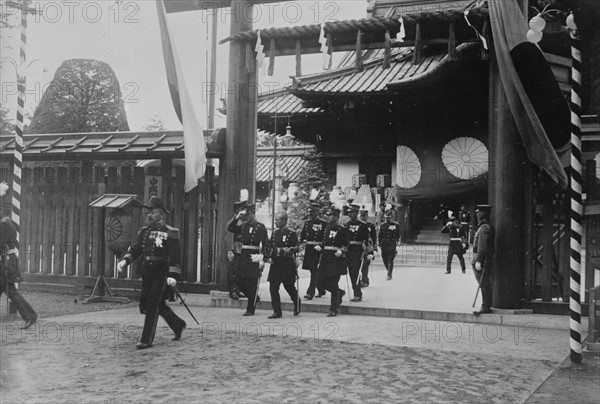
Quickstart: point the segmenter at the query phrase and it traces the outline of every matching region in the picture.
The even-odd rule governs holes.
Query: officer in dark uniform
[[[367,246],[369,242],[369,230],[365,223],[358,220],[358,214],[361,206],[353,203],[349,208],[349,216],[350,220],[345,224],[348,231],[348,238],[349,244],[346,258],[354,295],[351,302],[360,302],[362,299],[362,290],[358,284],[359,274],[361,267],[362,261],[367,259]],[[372,251],[369,255],[373,255]]]
[[[440,209],[437,214],[434,218],[434,220],[439,220],[443,226],[447,223],[448,217],[449,208],[443,203],[441,204],[440,205]]]
[[[308,209],[309,220],[305,221],[300,236],[300,243],[304,243],[305,249],[302,268],[310,271],[311,276],[309,285],[304,298],[311,301],[315,295],[315,291],[317,284],[317,267],[321,253],[316,251],[313,247],[317,245],[322,245],[323,236],[327,223],[318,217],[321,205],[317,202],[311,202]],[[316,297],[322,297],[326,293],[324,289],[319,288]]]
[[[471,220],[471,215],[470,213],[466,208],[465,204],[461,204],[460,210],[458,213],[458,218],[464,233],[467,237],[468,241],[469,239],[469,232],[472,227]]]
[[[233,241],[231,250],[227,252],[228,264],[228,272],[229,294],[231,299],[237,300],[241,297],[237,281],[239,261],[242,246],[241,233],[233,233]],[[243,212],[247,203],[246,201],[234,202],[234,216],[227,224],[227,228],[239,226],[243,223]]]
[[[295,232],[286,227],[288,216],[286,212],[279,212],[275,218],[275,224],[277,228],[273,233],[270,240],[269,255],[271,262],[268,278],[270,285],[270,291],[272,306],[274,313],[267,318],[273,319],[282,317],[281,302],[279,290],[282,283],[294,303],[294,316],[297,316],[301,310],[301,304],[297,290],[295,286],[295,281],[297,277],[297,270],[295,256],[299,249],[298,237]]]
[[[119,272],[123,271],[130,264],[141,257],[138,267],[138,271],[142,278],[142,289],[140,301],[140,312],[145,315],[144,325],[140,341],[137,345],[137,349],[145,349],[152,346],[159,314],[161,315],[175,334],[174,340],[179,340],[186,326],[186,322],[176,315],[165,302],[168,295],[166,286],[175,287],[181,276],[179,240],[179,230],[170,226],[165,223],[165,217],[168,212],[163,200],[159,197],[153,196],[146,207],[147,211],[146,217],[148,225],[143,227],[138,233],[137,240],[130,248],[118,265]]]
[[[8,217],[3,217],[0,220],[0,246],[1,250],[0,275],[0,296],[6,292],[9,299],[10,299],[25,322],[22,329],[28,329],[37,321],[38,315],[32,307],[26,300],[15,286],[15,284],[21,281],[18,258],[18,246],[16,229],[12,220]],[[6,193],[9,187],[4,181],[0,185],[0,196],[3,197]]]
[[[400,225],[392,220],[393,213],[391,210],[387,210],[384,215],[385,221],[381,225],[379,229],[379,234],[378,238],[381,251],[382,258],[384,265],[387,270],[387,280],[391,280],[393,271],[395,257],[397,252],[396,249],[400,240]]]
[[[477,205],[476,216],[479,226],[474,238],[472,263],[475,276],[481,288],[482,296],[482,305],[480,311],[474,311],[473,314],[478,315],[485,313],[491,313],[492,301],[492,288],[491,281],[493,274],[493,265],[495,249],[495,229],[490,221],[491,205]]]
[[[330,308],[327,317],[337,316],[345,291],[338,288],[339,281],[341,276],[346,274],[347,268],[347,264],[344,255],[347,250],[348,244],[348,233],[347,229],[339,225],[340,210],[335,207],[330,207],[326,213],[327,219],[327,224],[323,238],[323,246],[316,245],[312,248],[322,253],[318,268],[318,287],[321,287],[331,293]]]
[[[268,236],[266,227],[255,219],[255,205],[247,205],[242,212],[243,222],[239,224],[233,221],[227,228],[228,231],[235,234],[240,234],[242,245],[238,268],[238,285],[242,293],[247,297],[248,301],[247,307],[244,316],[252,316],[255,312],[255,305],[260,299],[257,295],[258,283],[264,267],[264,261],[267,254]]]
[[[368,211],[364,209],[360,211],[360,220],[367,226],[369,233],[369,242],[366,248],[366,257],[363,261],[361,269],[361,280],[359,283],[359,287],[369,287],[369,278],[368,276],[370,263],[374,258],[374,252],[377,245],[377,233],[376,228],[374,224],[368,221]]]
[[[466,237],[459,219],[455,217],[451,217],[449,222],[442,228],[441,232],[446,233],[450,235],[450,239],[448,247],[446,274],[451,274],[451,268],[452,260],[455,254],[459,259],[459,260],[463,274],[466,272],[466,268],[463,253],[463,243],[467,243]]]

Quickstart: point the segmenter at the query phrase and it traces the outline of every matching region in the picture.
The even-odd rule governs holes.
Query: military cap
[[[156,196],[152,196],[149,201],[148,205],[144,205],[145,208],[150,209],[162,209],[165,213],[169,213],[164,202],[160,197]]]
[[[244,208],[247,204],[247,201],[237,201],[239,202],[234,202],[233,206],[235,210],[236,209],[240,209]]]
[[[386,211],[385,209],[384,215],[387,216],[391,216],[393,215],[393,211],[391,209],[387,209]]]
[[[320,210],[319,209],[321,208],[321,204],[319,202],[315,201],[311,201],[308,207],[308,209]]]
[[[361,207],[361,205],[356,204],[352,203],[354,204],[350,204],[349,209],[350,212],[356,212],[360,211]]]
[[[492,205],[482,204],[478,204],[480,205],[476,205],[476,212],[482,212],[491,213]]]
[[[247,204],[245,208],[247,212],[249,212],[254,213],[256,209],[256,205],[254,204]]]
[[[328,208],[326,212],[327,215],[335,215],[339,216],[341,212],[337,207],[333,206],[329,208]]]

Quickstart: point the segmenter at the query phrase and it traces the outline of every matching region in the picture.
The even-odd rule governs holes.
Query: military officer
[[[315,295],[315,291],[317,284],[317,267],[321,253],[312,248],[317,245],[322,245],[323,236],[327,223],[318,217],[321,205],[317,202],[311,202],[308,209],[309,220],[305,221],[300,236],[300,243],[304,243],[305,249],[302,268],[311,272],[310,283],[304,297],[307,300],[311,300]],[[324,289],[317,288],[318,291],[317,298],[322,297],[326,293]]]
[[[295,256],[299,249],[298,237],[295,232],[286,227],[288,216],[286,212],[281,212],[276,215],[275,220],[276,230],[272,233],[269,250],[269,257],[271,260],[271,264],[268,277],[270,284],[270,291],[272,306],[274,313],[267,318],[273,319],[282,317],[281,301],[279,291],[281,283],[294,303],[294,317],[301,313],[301,304],[297,290],[295,286],[295,281],[297,277],[297,270]]]
[[[374,252],[377,245],[377,233],[376,228],[374,224],[368,221],[368,210],[362,209],[360,212],[360,220],[367,226],[369,233],[369,242],[366,248],[366,257],[363,261],[361,269],[361,279],[359,283],[359,287],[369,287],[369,278],[368,276],[370,263],[374,258]]]
[[[147,224],[138,233],[137,240],[130,248],[118,265],[119,272],[123,271],[126,267],[140,257],[141,261],[138,266],[138,271],[142,278],[142,289],[140,303],[140,312],[145,315],[144,326],[140,340],[137,345],[137,349],[145,349],[152,346],[159,314],[161,315],[175,334],[174,340],[179,340],[186,325],[185,321],[178,317],[164,301],[168,295],[167,286],[175,287],[181,275],[179,240],[179,230],[170,226],[165,223],[165,216],[169,213],[161,197],[153,196],[148,203],[146,216]]]
[[[358,283],[361,266],[362,261],[367,259],[367,255],[373,256],[373,252],[367,253],[367,246],[369,242],[369,230],[365,223],[358,220],[358,214],[361,206],[353,203],[349,208],[349,216],[350,220],[345,224],[348,231],[348,238],[349,244],[346,258],[353,290],[353,295],[352,302],[360,302],[362,299],[362,291]]]
[[[471,223],[471,214],[466,208],[465,204],[461,204],[460,209],[458,213],[458,219],[460,223],[464,233],[467,237],[468,240],[469,238],[469,232],[472,226]]]
[[[473,314],[478,315],[485,313],[491,313],[492,301],[492,287],[491,282],[493,270],[493,259],[495,251],[495,229],[490,221],[491,205],[477,205],[476,216],[479,226],[474,238],[472,263],[475,276],[481,288],[482,296],[482,305],[480,311],[474,311]]]
[[[346,273],[347,269],[347,264],[344,255],[347,250],[348,244],[348,233],[347,229],[339,225],[340,210],[335,207],[330,207],[326,213],[327,221],[327,225],[324,232],[323,241],[323,246],[317,244],[313,248],[317,251],[322,252],[319,264],[317,285],[331,293],[330,307],[328,317],[337,316],[345,291],[338,288],[340,277]]]
[[[400,240],[400,225],[392,220],[393,213],[389,210],[387,210],[384,216],[385,220],[379,229],[379,234],[378,238],[381,251],[382,258],[384,265],[387,270],[387,280],[391,280],[393,271],[395,257],[397,252],[396,249]]]
[[[463,243],[467,242],[465,233],[458,218],[454,217],[451,217],[449,222],[442,228],[441,232],[446,233],[450,235],[450,239],[448,247],[447,262],[446,270],[445,274],[451,274],[451,266],[454,255],[458,256],[463,274],[466,272],[466,268],[463,253]]]
[[[14,284],[21,281],[18,257],[19,253],[18,249],[17,234],[15,226],[11,219],[7,216],[0,218],[0,245],[2,257],[0,264],[0,296],[5,292],[25,322],[22,329],[28,329],[38,320],[38,316],[34,309],[26,300]],[[0,185],[0,197],[4,197],[9,187],[4,181]],[[4,216],[4,211],[1,215]]]
[[[268,236],[266,228],[263,224],[257,221],[255,217],[255,204],[249,204],[242,212],[243,221],[240,225],[238,222],[232,222],[227,228],[228,231],[235,234],[240,234],[242,245],[238,268],[238,285],[242,293],[247,297],[248,301],[247,307],[244,316],[254,316],[256,303],[261,300],[257,294],[258,285],[264,266],[268,242]]]
[[[447,223],[448,217],[449,208],[443,203],[441,204],[440,205],[440,209],[437,214],[434,218],[434,220],[438,220],[440,221],[442,226],[443,226]]]
[[[229,294],[230,298],[236,300],[240,298],[240,292],[237,284],[237,280],[239,261],[242,246],[241,235],[240,233],[233,233],[233,241],[231,250],[227,252],[228,264],[228,272]],[[243,222],[243,212],[246,206],[247,201],[234,202],[234,216],[227,224],[227,228],[240,226]]]

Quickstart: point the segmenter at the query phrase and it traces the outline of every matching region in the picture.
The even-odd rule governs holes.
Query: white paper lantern
[[[543,34],[542,32],[538,32],[531,30],[530,29],[527,33],[527,40],[532,43],[536,43],[540,42],[543,36]]]
[[[541,14],[539,14],[535,16],[529,21],[529,26],[532,31],[538,32],[542,32],[544,29],[546,25],[546,21],[545,20]]]

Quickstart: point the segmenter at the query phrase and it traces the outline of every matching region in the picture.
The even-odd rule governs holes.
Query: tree
[[[0,107],[0,136],[14,136],[14,123],[10,120],[8,116],[9,114],[9,110],[4,108],[5,107]]]
[[[148,132],[164,131],[166,130],[164,120],[157,115],[153,115],[147,122],[143,127],[144,130]]]
[[[313,190],[317,190],[318,194],[317,201],[324,207],[329,205],[329,201],[328,194],[330,187],[327,175],[324,169],[322,156],[316,149],[312,148],[302,157],[309,163],[301,172],[299,176],[298,181],[301,191],[294,201],[293,201],[288,209],[288,226],[293,230],[297,231],[301,230],[304,221],[307,220],[307,210],[310,203],[310,195]]]
[[[36,109],[28,133],[66,133],[128,131],[129,128],[119,83],[114,72],[109,65],[101,61],[85,59],[72,59],[62,63]]]

